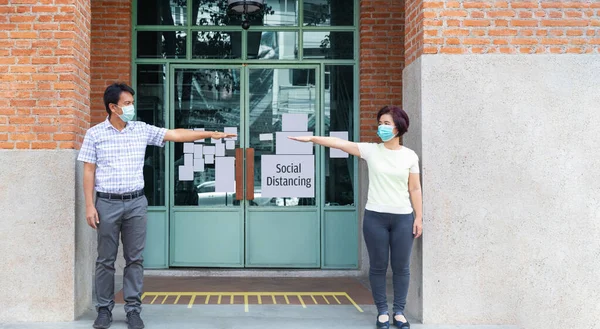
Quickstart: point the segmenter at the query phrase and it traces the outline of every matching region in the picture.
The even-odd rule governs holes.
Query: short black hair
[[[105,108],[109,116],[111,115],[111,110],[110,112],[109,104],[113,103],[114,104],[118,104],[120,97],[121,93],[126,92],[130,93],[132,96],[136,94],[133,89],[128,85],[124,83],[113,83],[107,87],[104,93],[103,100],[104,100]]]
[[[377,115],[377,121],[379,121],[381,117],[386,114],[390,114],[392,117],[395,125],[398,131],[396,137],[400,137],[408,131],[409,123],[409,119],[407,113],[398,106],[386,106],[381,108]]]

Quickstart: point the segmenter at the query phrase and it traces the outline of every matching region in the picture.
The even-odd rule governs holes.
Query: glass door
[[[172,65],[170,72],[172,80],[171,87],[171,100],[170,127],[211,131],[228,131],[237,133],[239,137],[223,140],[204,139],[189,143],[174,143],[170,153],[172,169],[170,189],[171,193],[170,230],[170,266],[233,267],[242,267],[244,263],[244,203],[240,201],[241,195],[236,192],[236,178],[239,185],[243,177],[236,177],[236,167],[240,169],[244,159],[240,158],[242,141],[240,132],[243,120],[241,83],[244,72],[241,65],[218,66],[180,65]]]
[[[290,141],[287,136],[318,134],[320,125],[318,108],[320,103],[318,66],[231,65],[211,66],[187,65],[172,65],[171,70],[171,100],[170,127],[214,131],[233,131],[239,136],[230,140],[200,140],[190,143],[174,143],[170,153],[171,170],[170,235],[170,265],[186,267],[245,267],[318,268],[320,264],[320,210],[315,200],[319,197],[317,155],[313,144]]]
[[[317,66],[255,66],[248,66],[246,77],[247,81],[245,94],[247,107],[245,122],[247,127],[246,142],[254,166],[246,167],[247,182],[253,185],[254,199],[249,199],[245,217],[246,229],[246,267],[316,268],[320,266],[320,216],[316,201],[319,191],[315,178],[319,176],[317,172],[315,147],[310,143],[301,143],[290,140],[287,136],[310,135],[318,134],[320,96],[318,83],[319,71]]]

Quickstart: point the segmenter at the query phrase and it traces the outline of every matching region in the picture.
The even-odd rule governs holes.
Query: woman
[[[395,106],[385,107],[378,111],[377,118],[379,125],[377,133],[384,143],[356,143],[333,137],[307,136],[288,138],[302,142],[312,142],[326,147],[335,148],[365,159],[369,169],[369,181],[368,196],[363,223],[363,233],[368,251],[370,262],[369,278],[374,301],[378,311],[376,323],[377,328],[390,328],[389,315],[386,297],[386,276],[389,255],[391,251],[391,265],[393,272],[394,302],[393,307],[393,325],[402,329],[408,329],[410,325],[404,315],[409,279],[410,257],[413,239],[422,236],[422,200],[419,174],[418,157],[415,152],[400,144],[400,138],[409,128],[409,119],[405,111]]]

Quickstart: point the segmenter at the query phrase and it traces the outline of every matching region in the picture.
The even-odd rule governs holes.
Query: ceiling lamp
[[[259,14],[264,8],[264,0],[228,0],[228,10],[233,13],[243,16],[242,27],[243,29],[247,29],[250,27],[250,23],[246,16],[254,14]]]

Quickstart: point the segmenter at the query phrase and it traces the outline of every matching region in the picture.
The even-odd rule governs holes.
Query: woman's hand
[[[311,140],[313,136],[288,136],[289,139],[301,142],[311,142]]]
[[[413,232],[414,238],[419,238],[422,234],[422,219],[420,218],[415,218],[413,225]]]

